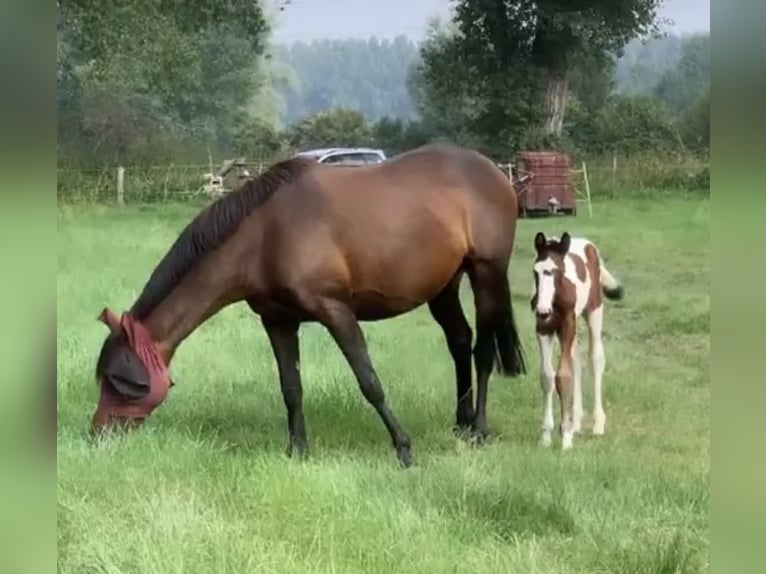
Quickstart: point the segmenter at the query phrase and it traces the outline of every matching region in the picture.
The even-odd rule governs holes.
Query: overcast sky
[[[436,14],[446,18],[451,0],[292,0],[285,10],[278,13],[273,39],[279,43],[324,38],[368,37],[374,35],[381,37],[390,37],[403,34],[418,40],[422,37],[427,21]],[[674,20],[668,30],[683,34],[710,30],[710,0],[666,0],[660,16]],[[267,4],[278,5],[281,0],[263,0]]]

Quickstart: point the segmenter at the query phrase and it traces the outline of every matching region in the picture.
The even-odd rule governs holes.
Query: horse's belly
[[[379,269],[379,273],[366,276],[362,283],[352,287],[352,297],[357,317],[363,320],[373,320],[396,316],[410,311],[430,301],[440,293],[462,266],[462,256],[457,253],[451,257],[425,260],[419,266],[404,261],[390,268]]]
[[[408,299],[406,298],[386,295],[382,293],[371,291],[360,291],[353,294],[352,299],[352,303],[357,319],[364,321],[373,321],[395,317],[411,311],[424,303],[426,301]]]

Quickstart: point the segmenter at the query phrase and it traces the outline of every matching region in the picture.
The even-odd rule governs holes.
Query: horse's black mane
[[[152,273],[141,294],[131,308],[130,313],[137,318],[142,318],[149,314],[157,304],[167,296],[175,286],[202,256],[218,247],[234,233],[242,221],[255,209],[268,199],[279,189],[290,182],[316,164],[314,160],[303,158],[293,158],[275,164],[258,177],[246,181],[237,189],[232,191],[207,207],[184,229],[166,254]]]

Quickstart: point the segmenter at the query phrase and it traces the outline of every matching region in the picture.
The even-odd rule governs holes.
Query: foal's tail
[[[602,259],[599,260],[600,273],[600,282],[603,294],[609,299],[616,300],[622,299],[624,295],[624,289],[620,281],[615,278],[607,268]]]
[[[526,369],[522,346],[514,318],[509,284],[507,277],[504,273],[501,281],[502,291],[500,299],[501,310],[496,322],[494,332],[496,356],[496,369],[504,375],[515,377],[526,373]]]

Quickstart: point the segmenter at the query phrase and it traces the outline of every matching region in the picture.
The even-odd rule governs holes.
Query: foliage
[[[85,162],[90,157],[102,160],[150,155],[183,140],[220,144],[227,141],[236,128],[256,87],[257,56],[262,53],[267,26],[258,3],[245,0],[217,1],[201,5],[173,0],[128,0],[114,4],[85,0],[73,0],[59,4],[57,85],[59,107],[64,113],[59,119],[59,152]]]
[[[699,97],[681,118],[680,127],[683,139],[687,147],[695,151],[705,153],[709,152],[710,146],[710,94],[709,89]]]
[[[661,194],[688,192],[705,196],[710,194],[709,160],[682,151],[664,152],[646,150],[629,156],[624,156],[611,153],[603,155],[582,156],[586,160],[591,191],[594,197],[600,196],[622,198]]]
[[[602,149],[615,151],[624,155],[630,155],[642,150],[650,149],[657,150],[667,150],[677,147],[678,143],[671,127],[670,122],[664,109],[660,103],[648,97],[627,97],[615,96],[604,109],[599,119],[600,125],[600,138]]]
[[[656,0],[589,0],[532,2],[528,0],[458,0],[450,22],[432,22],[425,40],[419,47],[406,38],[299,42],[266,50],[268,26],[257,2],[212,2],[203,7],[174,0],[125,0],[107,5],[95,1],[77,0],[58,4],[57,75],[59,165],[207,163],[209,155],[237,154],[258,160],[281,157],[299,147],[375,145],[392,155],[431,141],[447,141],[476,149],[499,161],[508,161],[520,148],[560,148],[577,157],[681,157],[694,152],[705,166],[710,140],[710,66],[709,35],[632,40],[621,50],[627,38],[654,33]],[[703,186],[709,177],[702,169],[642,169],[631,170],[640,188],[648,181],[667,187],[689,187],[692,180]],[[561,134],[548,133],[551,100],[544,97],[553,79],[566,85]],[[86,183],[98,191],[106,182],[98,170]],[[135,179],[165,188],[163,175]]]
[[[331,108],[351,108],[359,110],[368,121],[376,121],[384,116],[407,118],[413,115],[413,105],[405,82],[408,66],[418,58],[418,50],[415,43],[403,35],[390,40],[373,37],[365,39],[314,40],[310,42],[296,42],[286,46],[277,46],[274,51],[276,57],[293,69],[300,80],[296,88],[282,92],[285,103],[285,123],[292,123],[306,116]]]
[[[396,118],[383,117],[372,126],[372,138],[375,146],[383,149],[388,157],[425,144],[430,141],[430,135],[421,122]]]
[[[453,28],[433,23],[429,31],[429,35],[421,48],[421,60],[410,72],[409,81],[414,100],[425,129],[435,138],[475,148],[493,157],[507,156],[514,150],[539,140],[538,126],[543,111],[536,101],[535,94],[539,86],[538,79],[522,64],[511,66],[501,74],[488,75],[480,74],[460,46],[458,32]]]
[[[677,65],[665,72],[654,89],[655,96],[666,105],[673,114],[680,115],[709,90],[710,86],[710,35],[706,34],[689,37],[684,39],[681,46],[681,54]]]
[[[290,128],[287,136],[291,145],[298,148],[318,148],[332,146],[344,146],[348,147],[370,145],[372,138],[372,131],[361,112],[353,109],[340,108],[320,112],[308,116]]]
[[[456,3],[454,20],[460,33],[453,37],[458,49],[480,76],[495,79],[503,77],[507,85],[507,76],[517,73],[533,77],[537,75],[546,79],[546,133],[558,135],[566,104],[566,79],[576,59],[606,52],[618,53],[632,37],[646,35],[656,31],[655,17],[660,0],[548,0],[544,2],[533,0],[460,0]],[[503,105],[499,101],[507,92],[491,81],[482,93],[487,106],[499,108]]]
[[[658,38],[652,38],[645,40],[635,38],[626,45],[620,57],[616,60],[615,72],[616,92],[625,95],[653,95],[656,86],[665,74],[676,67],[680,58],[682,41],[682,37],[675,35],[665,35]]]
[[[235,134],[233,138],[233,149],[239,154],[248,158],[258,159],[275,157],[279,151],[285,147],[285,142],[281,134],[272,126],[258,119],[252,119],[245,123],[241,124],[240,128]]]

